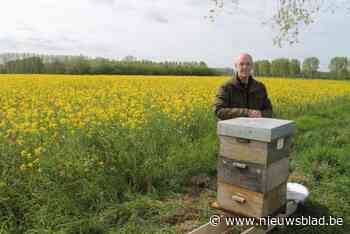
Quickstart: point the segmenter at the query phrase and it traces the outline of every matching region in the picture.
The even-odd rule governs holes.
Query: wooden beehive
[[[220,146],[217,169],[218,169],[218,202],[222,208],[239,214],[258,218],[270,215],[282,208],[286,202],[286,185],[289,173],[288,160],[292,137],[295,126],[294,121],[266,118],[237,118],[218,122],[218,133],[220,141]]]

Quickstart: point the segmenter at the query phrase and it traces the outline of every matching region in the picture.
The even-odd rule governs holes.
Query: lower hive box
[[[218,192],[217,196],[220,207],[228,211],[231,211],[237,214],[256,218],[265,217],[275,213],[280,210],[285,206],[286,202],[286,196],[287,182],[283,183],[266,193],[261,193],[223,182],[219,177],[218,184]]]

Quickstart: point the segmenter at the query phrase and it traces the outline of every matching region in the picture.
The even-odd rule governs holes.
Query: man
[[[242,52],[235,60],[235,65],[236,73],[234,77],[226,82],[220,87],[215,99],[214,106],[214,111],[216,115],[220,120],[224,120],[239,117],[253,117],[257,118],[262,117],[273,117],[273,111],[271,103],[268,97],[266,89],[264,84],[254,79],[251,74],[253,63],[252,57],[248,54]]]

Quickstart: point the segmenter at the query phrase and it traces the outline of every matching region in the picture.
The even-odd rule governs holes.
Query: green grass
[[[205,190],[197,197],[185,196],[191,192],[190,178],[201,173],[215,179],[218,142],[216,134],[216,122],[210,109],[195,111],[193,121],[188,124],[173,121],[158,113],[151,114],[141,130],[130,130],[121,128],[117,120],[105,124],[88,135],[86,132],[77,130],[73,133],[63,128],[57,144],[52,144],[41,163],[42,172],[28,171],[20,172],[18,169],[21,153],[17,147],[4,139],[0,141],[0,152],[2,159],[0,163],[0,233],[175,233],[180,230],[179,225],[185,224],[187,219],[194,226],[207,222],[209,216],[216,211],[209,208],[209,202],[215,200],[216,193]],[[297,124],[297,131],[294,137],[290,159],[291,171],[290,180],[305,184],[312,191],[309,200],[298,211],[297,216],[336,216],[344,218],[344,226],[310,227],[287,227],[278,229],[275,233],[350,233],[349,223],[350,219],[350,160],[350,97],[344,97],[326,103],[300,108],[293,107],[279,111],[277,117],[295,120]],[[100,161],[104,162],[104,166],[98,166]]]

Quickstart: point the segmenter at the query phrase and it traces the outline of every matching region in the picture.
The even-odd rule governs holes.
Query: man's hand
[[[248,109],[248,116],[250,117],[257,118],[261,118],[262,116],[262,115],[261,111],[252,109]]]

